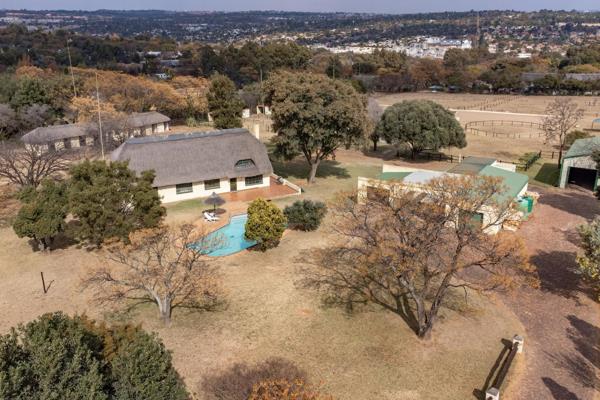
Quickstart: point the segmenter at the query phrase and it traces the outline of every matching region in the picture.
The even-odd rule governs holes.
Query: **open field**
[[[422,99],[435,101],[448,108],[456,110],[472,110],[526,114],[544,114],[547,105],[557,97],[555,96],[534,96],[512,95],[472,94],[461,93],[457,94],[445,93],[419,92],[406,92],[408,93],[385,94],[377,94],[377,99],[382,106],[388,106],[400,101]],[[600,117],[600,97],[594,96],[562,96],[568,97],[575,101],[579,107],[583,108],[585,113],[584,119],[582,122],[582,127],[587,128],[591,122],[591,119]]]
[[[381,94],[377,96],[377,101],[384,107],[405,100],[425,99],[435,101],[448,108],[455,110],[458,119],[463,127],[469,123],[484,121],[498,121],[495,126],[473,126],[482,131],[478,135],[467,129],[467,147],[463,149],[448,148],[443,150],[446,154],[484,156],[509,161],[515,161],[526,152],[545,151],[552,151],[557,149],[554,143],[546,143],[538,127],[527,127],[528,123],[538,124],[542,122],[543,115],[546,105],[556,97],[550,96],[479,95],[473,94],[458,94],[419,92],[420,93]],[[585,110],[585,115],[580,124],[580,129],[590,128],[592,119],[600,116],[600,97],[571,96],[574,101]],[[511,121],[517,122],[514,126],[508,125]],[[487,132],[490,136],[485,136],[483,131]]]

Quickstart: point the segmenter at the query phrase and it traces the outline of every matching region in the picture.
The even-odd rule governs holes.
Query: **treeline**
[[[108,123],[112,120],[121,119],[130,113],[154,110],[164,113],[172,118],[189,118],[204,119],[207,113],[206,92],[209,84],[206,79],[187,76],[177,77],[167,82],[158,81],[142,76],[132,76],[123,73],[85,68],[74,68],[72,76],[64,70],[43,69],[28,65],[20,65],[13,74],[7,72],[0,74],[0,138],[8,138],[36,127],[60,123],[71,123],[86,122],[97,119],[96,87],[100,97],[102,118]]]

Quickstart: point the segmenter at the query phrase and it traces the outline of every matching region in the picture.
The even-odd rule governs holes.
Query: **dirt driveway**
[[[589,193],[579,189],[558,190],[533,188],[542,194],[531,220],[524,224],[520,231],[531,253],[531,261],[537,268],[541,281],[541,289],[521,291],[505,301],[521,320],[527,331],[525,348],[526,370],[517,391],[517,399],[595,400],[600,398],[600,306],[593,301],[593,296],[575,273],[576,266],[577,240],[576,227],[596,215],[600,215],[600,202]]]

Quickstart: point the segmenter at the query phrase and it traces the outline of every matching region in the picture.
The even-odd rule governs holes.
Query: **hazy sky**
[[[214,10],[225,11],[258,10],[313,11],[336,11],[402,13],[436,11],[449,11],[497,9],[534,10],[542,8],[553,9],[600,10],[600,2],[596,0],[480,0],[369,0],[220,0],[67,0],[0,0],[0,8],[17,9],[25,8],[30,9],[81,9],[85,10],[106,9],[154,9],[177,10]]]

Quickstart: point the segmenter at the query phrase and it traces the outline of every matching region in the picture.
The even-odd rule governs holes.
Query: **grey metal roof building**
[[[153,136],[130,138],[111,154],[112,161],[129,161],[129,167],[138,172],[149,170],[154,170],[156,174],[154,186],[159,187],[181,184],[187,182],[197,182],[223,178],[242,178],[260,175],[269,176],[273,171],[265,146],[246,129],[227,129],[218,131],[185,133],[166,136]]]

